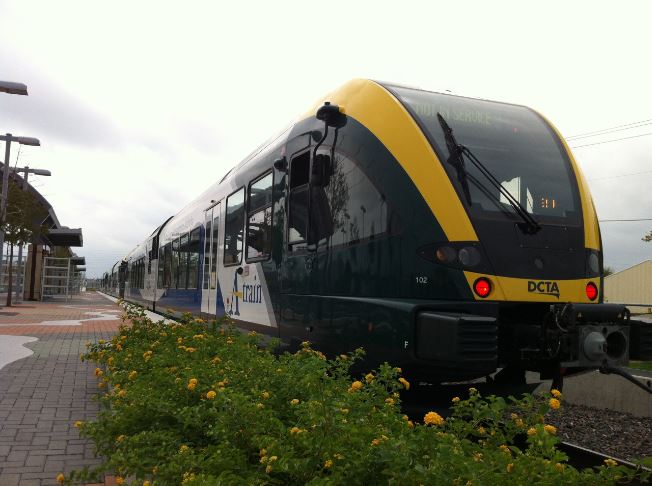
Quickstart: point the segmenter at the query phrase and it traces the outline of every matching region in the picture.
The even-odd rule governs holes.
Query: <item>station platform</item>
[[[100,463],[89,440],[80,438],[74,423],[78,420],[85,421],[94,418],[100,409],[95,397],[97,393],[97,380],[94,374],[95,364],[80,361],[80,355],[86,351],[85,342],[111,338],[118,330],[122,310],[117,304],[94,292],[82,293],[73,299],[43,302],[24,302],[15,306],[0,308],[0,486],[36,486],[57,485],[56,475]]]

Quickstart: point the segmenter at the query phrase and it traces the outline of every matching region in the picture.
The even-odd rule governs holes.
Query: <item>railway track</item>
[[[639,465],[577,445],[567,442],[561,442],[557,447],[567,455],[569,459],[568,463],[576,469],[581,469],[597,467],[605,464],[605,460],[610,459],[621,465],[634,469],[646,469]],[[642,482],[639,478],[625,484],[636,485],[647,485],[652,484],[649,482]]]

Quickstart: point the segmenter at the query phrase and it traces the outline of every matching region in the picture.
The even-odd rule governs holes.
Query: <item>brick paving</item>
[[[29,302],[0,310],[0,345],[5,335],[34,337],[38,339],[23,345],[33,351],[33,355],[13,362],[0,369],[0,486],[37,486],[56,485],[56,474],[98,464],[92,443],[80,437],[73,423],[78,420],[84,421],[95,417],[99,410],[99,405],[95,398],[97,394],[97,380],[94,375],[95,364],[80,361],[79,355],[86,350],[85,342],[109,338],[118,330],[120,307],[98,294],[87,293],[74,300],[43,303]]]

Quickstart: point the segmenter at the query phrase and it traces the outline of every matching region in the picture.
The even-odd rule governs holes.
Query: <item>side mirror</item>
[[[316,117],[317,119],[325,122],[326,126],[334,127],[339,128],[343,127],[346,123],[346,117],[340,110],[339,105],[333,105],[327,101],[317,110]]]
[[[275,160],[274,159],[273,165],[276,170],[283,172],[287,172],[288,165],[287,161],[285,157],[283,157]]]

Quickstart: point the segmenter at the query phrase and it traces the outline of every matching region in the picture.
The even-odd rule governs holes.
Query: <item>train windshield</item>
[[[501,218],[515,215],[514,209],[507,199],[469,159],[464,165],[465,177],[461,177],[460,171],[449,151],[439,114],[451,128],[457,143],[467,148],[536,221],[555,224],[580,224],[580,206],[576,182],[567,156],[554,132],[540,116],[526,107],[391,86],[391,90],[408,109],[426,133],[453,183],[472,216],[476,218]]]

